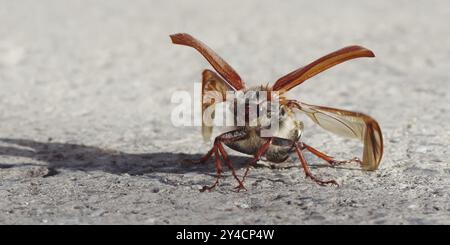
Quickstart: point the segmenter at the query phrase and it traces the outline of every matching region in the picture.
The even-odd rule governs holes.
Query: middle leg
[[[249,162],[241,182],[243,183],[244,182],[247,175],[251,166],[255,166],[257,162],[261,157],[267,150],[272,142],[273,138],[268,138],[267,140],[261,147],[255,155]],[[246,188],[242,185],[240,185],[234,188],[237,189],[238,193],[243,187],[244,189]]]
[[[267,140],[267,141],[263,144],[255,155],[249,162],[242,180],[242,182],[244,182],[247,175],[251,166],[255,166],[256,164],[268,149],[271,146],[269,145],[280,146],[293,147],[295,142],[289,139],[282,138],[276,137],[271,137],[267,138],[262,138]],[[289,156],[288,154],[287,156],[279,162],[284,162]],[[237,187],[235,188],[240,188],[238,187]]]

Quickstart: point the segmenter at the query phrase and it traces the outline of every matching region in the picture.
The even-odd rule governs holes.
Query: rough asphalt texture
[[[0,224],[329,224],[450,224],[450,72],[450,2],[444,1],[250,1],[0,1],[0,185]],[[234,193],[235,182],[228,172],[220,187],[210,193],[200,193],[197,189],[214,181],[214,164],[195,166],[183,163],[183,159],[201,157],[211,146],[202,142],[199,127],[175,128],[170,121],[170,112],[177,105],[170,102],[173,91],[185,90],[193,94],[193,83],[200,80],[201,70],[210,67],[194,49],[171,45],[168,34],[187,31],[201,39],[225,58],[249,84],[267,83],[325,54],[347,45],[358,44],[372,49],[378,58],[350,61],[309,80],[291,92],[291,97],[310,103],[366,112],[379,121],[385,137],[385,153],[379,171],[363,173],[354,163],[338,168],[325,167],[325,163],[307,153],[314,174],[324,179],[336,179],[342,187],[322,187],[305,178],[295,156],[282,168],[257,167],[251,170],[246,192]],[[305,142],[341,159],[360,155],[362,148],[358,142],[333,136],[314,125],[305,117],[306,128],[303,138]],[[233,161],[242,176],[248,158],[230,150]]]

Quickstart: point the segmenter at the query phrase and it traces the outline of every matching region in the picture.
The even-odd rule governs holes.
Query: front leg
[[[246,177],[248,174],[251,165],[252,166],[256,166],[257,163],[260,159],[262,155],[266,152],[270,145],[281,146],[286,146],[291,147],[294,145],[294,141],[287,139],[276,137],[270,137],[268,138],[262,138],[266,140],[266,141],[261,147],[255,155],[249,162],[247,168],[243,177],[242,182],[244,182]],[[290,156],[287,156],[283,161],[287,159]]]
[[[206,161],[210,159],[213,153],[215,154],[216,168],[218,176],[215,183],[211,186],[207,186],[203,187],[202,191],[208,190],[209,191],[218,185],[218,181],[221,176],[221,171],[222,173],[220,154],[231,171],[233,176],[238,182],[241,187],[245,189],[241,180],[237,177],[236,172],[223,146],[223,143],[228,143],[244,139],[249,136],[246,131],[242,129],[237,129],[239,130],[234,130],[220,135],[215,138],[213,147],[208,153],[197,162],[201,163],[205,163]]]

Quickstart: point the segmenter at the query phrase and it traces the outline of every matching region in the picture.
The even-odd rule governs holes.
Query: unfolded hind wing
[[[364,145],[363,152],[362,167],[366,170],[376,170],[380,163],[383,153],[383,139],[380,127],[376,120],[369,116],[362,113],[327,107],[310,105],[303,103],[298,103],[299,107],[297,107],[318,125],[326,130],[343,137],[360,139]]]

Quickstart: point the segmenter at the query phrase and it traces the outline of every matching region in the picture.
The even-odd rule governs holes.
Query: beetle
[[[204,70],[202,74],[202,114],[209,108],[214,112],[214,107],[221,101],[208,99],[208,93],[213,92],[223,95],[230,91],[235,92],[252,92],[269,94],[263,102],[269,102],[275,99],[270,95],[276,91],[279,101],[277,113],[269,112],[276,117],[280,126],[271,136],[262,136],[261,131],[267,126],[259,120],[262,116],[256,115],[257,124],[249,125],[248,101],[234,98],[234,104],[244,104],[245,110],[245,124],[237,126],[230,131],[217,136],[212,147],[204,157],[194,162],[199,163],[204,163],[214,156],[217,176],[215,181],[212,185],[203,187],[201,191],[211,190],[218,185],[223,171],[222,164],[225,163],[231,171],[233,176],[238,181],[237,191],[246,190],[244,182],[251,166],[256,165],[257,161],[264,157],[269,161],[276,163],[284,162],[293,152],[297,154],[306,176],[320,185],[340,185],[334,180],[322,180],[313,175],[303,154],[304,149],[308,151],[327,162],[331,166],[354,162],[359,163],[363,170],[372,171],[378,169],[383,153],[383,136],[378,122],[370,116],[363,113],[309,104],[295,100],[285,98],[284,94],[291,89],[301,84],[308,79],[338,64],[352,59],[364,57],[375,57],[374,53],[370,50],[360,46],[349,46],[338,50],[322,57],[305,66],[299,68],[276,80],[272,86],[260,86],[248,87],[234,69],[209,47],[189,34],[183,33],[170,35],[172,43],[195,48],[212,66],[216,72],[209,70]],[[363,153],[362,160],[356,157],[349,160],[338,160],[316,149],[302,141],[303,123],[295,117],[295,112],[302,112],[316,124],[326,130],[338,135],[361,140],[363,144]],[[239,178],[223,145],[239,152],[253,156],[248,165],[242,179]],[[204,139],[210,139],[213,127],[207,124],[202,119],[202,132]],[[264,107],[258,101],[257,107]],[[235,113],[235,117],[240,116]]]

